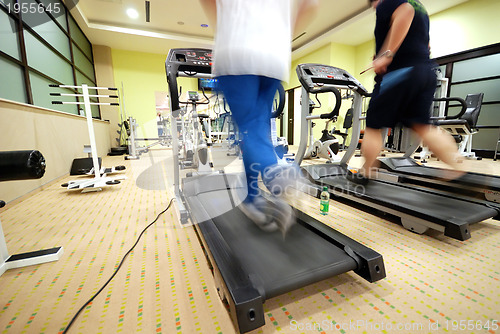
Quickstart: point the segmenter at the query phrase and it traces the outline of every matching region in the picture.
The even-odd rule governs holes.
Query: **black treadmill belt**
[[[352,183],[341,176],[334,176],[336,177],[322,178],[320,182],[340,191],[364,198],[373,202],[423,219],[441,224],[449,222],[468,224],[479,222],[497,215],[497,210],[479,204],[471,203],[410,188],[379,181],[371,180],[367,186],[361,187]]]
[[[212,220],[246,271],[253,274],[250,278],[257,287],[263,287],[267,299],[321,280],[341,274],[357,268],[356,262],[341,249],[320,237],[298,223],[293,226],[284,239],[280,231],[269,233],[263,231],[245,217],[239,209],[235,209]]]
[[[467,173],[458,179],[449,181],[450,183],[454,183],[466,185],[466,186],[484,188],[495,190],[500,190],[500,177],[480,174],[474,173]],[[404,174],[412,176],[416,176],[424,178],[439,179],[443,177],[443,172],[438,168],[422,166],[417,166],[413,167],[398,167],[395,172]]]

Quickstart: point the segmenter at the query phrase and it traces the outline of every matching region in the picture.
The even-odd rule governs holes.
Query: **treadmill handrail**
[[[279,84],[278,89],[279,98],[279,102],[278,106],[276,110],[272,112],[271,117],[272,118],[279,118],[283,113],[284,108],[285,104],[285,92],[284,88],[282,84]]]
[[[323,93],[327,93],[329,92],[334,94],[335,96],[335,106],[331,112],[329,113],[324,113],[319,115],[320,120],[321,119],[332,119],[339,116],[339,112],[341,107],[342,99],[340,91],[335,87],[331,85],[326,85],[322,86],[316,86],[308,90],[311,93],[318,94]]]

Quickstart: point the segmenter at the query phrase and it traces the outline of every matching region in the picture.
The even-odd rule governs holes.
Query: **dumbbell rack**
[[[51,87],[67,88],[81,90],[82,93],[69,94],[55,93],[50,93],[51,96],[83,97],[84,102],[62,101],[52,101],[52,104],[69,104],[84,105],[89,135],[91,151],[91,155],[93,162],[93,167],[94,179],[74,180],[64,184],[62,186],[70,190],[73,189],[82,189],[82,192],[101,191],[103,187],[110,185],[115,185],[121,182],[118,180],[126,179],[126,176],[109,177],[105,173],[101,173],[97,152],[97,146],[95,140],[95,135],[91,111],[91,105],[107,105],[118,106],[120,103],[106,102],[90,102],[90,97],[117,98],[119,97],[116,95],[103,95],[101,94],[89,95],[89,89],[96,90],[96,91],[101,90],[116,91],[118,88],[98,87],[90,87],[84,83],[80,86],[64,85],[48,85]]]

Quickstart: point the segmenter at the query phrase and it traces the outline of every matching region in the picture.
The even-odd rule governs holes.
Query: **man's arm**
[[[392,15],[391,20],[391,27],[383,44],[373,63],[374,71],[378,74],[383,74],[387,71],[387,67],[392,62],[392,58],[399,49],[407,35],[414,17],[415,12],[413,7],[408,3],[404,3],[397,8]]]

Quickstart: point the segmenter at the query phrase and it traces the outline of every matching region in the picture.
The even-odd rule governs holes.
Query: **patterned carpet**
[[[332,200],[329,216],[319,216],[319,200],[309,197],[300,201],[299,208],[319,220],[384,255],[387,278],[375,283],[368,283],[353,273],[340,275],[266,301],[266,325],[253,333],[500,333],[497,322],[500,318],[500,225],[498,221],[488,220],[471,226],[472,238],[463,242],[448,238],[437,232],[419,235],[410,232],[381,215],[376,215]],[[125,164],[127,178],[121,184],[104,188],[102,192],[84,193],[66,190],[59,185],[73,178],[65,178],[15,204],[9,204],[0,211],[0,217],[10,254],[60,246],[64,247],[63,257],[55,262],[6,271],[0,278],[0,333],[61,333],[81,306],[103,286],[142,231],[170,203],[172,175],[170,150],[157,150],[142,156],[140,160],[127,161],[120,157],[107,157],[103,159],[105,166]],[[206,258],[193,228],[180,228],[174,210],[170,209],[146,231],[113,280],[82,312],[71,327],[68,333],[235,333],[225,306],[220,302]]]

